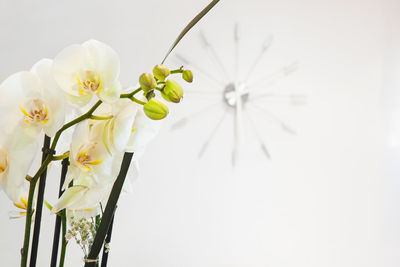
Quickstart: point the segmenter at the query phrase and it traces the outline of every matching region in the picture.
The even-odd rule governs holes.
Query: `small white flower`
[[[106,248],[105,253],[108,253],[110,250],[110,243],[105,243],[104,247]]]
[[[63,50],[55,57],[53,70],[54,76],[59,85],[66,93],[69,101],[73,104],[84,106],[92,99],[93,94],[96,94],[99,98],[105,102],[110,103],[114,102],[118,99],[121,88],[119,81],[120,64],[119,57],[113,49],[105,44],[95,40],[91,40],[80,45],[76,44],[68,47]]]

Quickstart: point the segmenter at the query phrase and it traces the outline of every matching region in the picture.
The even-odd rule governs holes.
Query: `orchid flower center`
[[[18,211],[14,211],[10,213],[10,217],[11,219],[15,219],[20,218],[26,215],[27,213],[27,201],[26,197],[22,196],[21,195],[20,201],[16,202],[13,203],[15,207],[16,207],[22,210]]]
[[[98,154],[99,154],[97,150],[97,143],[96,143],[91,144],[82,146],[78,153],[77,152],[76,161],[77,165],[86,171],[91,171],[93,166],[101,164],[103,162],[103,158],[99,157]]]
[[[9,163],[8,162],[8,156],[6,151],[2,149],[0,149],[0,174],[5,172],[6,171],[7,171]]]
[[[27,210],[27,199],[24,199],[26,198],[22,196],[20,199],[20,202],[16,202],[12,203],[15,204],[13,205],[23,210]]]
[[[102,81],[100,77],[100,73],[97,72],[92,70],[86,70],[76,76],[79,86],[79,93],[82,95],[86,94],[90,92],[95,93],[102,89],[103,83],[102,85]]]
[[[24,104],[20,106],[20,108],[22,112],[25,116],[25,121],[28,125],[32,124],[36,124],[40,123],[44,124],[48,122],[49,118],[49,111],[47,106],[42,100],[38,99],[32,99],[30,100],[29,100]]]

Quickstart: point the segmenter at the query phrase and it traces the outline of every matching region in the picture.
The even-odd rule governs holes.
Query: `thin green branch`
[[[30,183],[29,191],[28,196],[28,200],[26,216],[25,228],[24,241],[23,247],[21,250],[21,267],[25,267],[27,265],[28,253],[29,241],[31,229],[32,217],[34,210],[32,209],[34,192],[35,191],[35,187],[37,180],[32,180]]]
[[[58,130],[54,138],[51,146],[51,150],[55,150],[57,143],[63,131],[64,131],[78,123],[87,119],[90,118],[90,117],[93,113],[102,103],[102,101],[100,100],[96,102],[96,103],[89,111],[77,118],[64,125],[60,130]]]
[[[136,94],[142,90],[140,86],[139,88],[138,88],[132,92],[131,93],[123,94],[120,95],[120,98],[130,98],[134,96]]]
[[[61,212],[62,230],[62,236],[61,251],[60,258],[59,267],[63,267],[64,266],[66,251],[67,242],[68,243],[66,239],[67,225],[66,211],[65,209]]]
[[[129,98],[130,100],[137,103],[141,105],[145,105],[147,103],[145,102],[140,100],[132,96],[132,97]]]
[[[68,150],[66,153],[65,151],[65,153],[61,155],[57,155],[52,157],[52,161],[55,161],[62,160],[69,157],[70,153]]]
[[[169,73],[172,74],[176,74],[183,73],[184,69],[183,71],[183,67],[182,67],[179,69],[173,70]]]

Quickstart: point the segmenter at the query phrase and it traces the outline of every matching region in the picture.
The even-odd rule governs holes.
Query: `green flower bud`
[[[171,80],[167,80],[164,88],[161,92],[163,98],[168,101],[171,102],[175,103],[179,103],[181,99],[183,96],[183,90],[181,86],[175,81]]]
[[[184,70],[182,73],[182,78],[187,82],[191,83],[193,80],[193,75],[191,71],[189,70]]]
[[[167,76],[169,76],[170,72],[170,70],[166,67],[163,65],[156,65],[153,69],[153,73],[155,78],[161,81],[164,81]]]
[[[151,119],[156,120],[160,120],[166,117],[169,111],[168,112],[168,107],[163,103],[157,99],[156,98],[152,98],[143,106],[144,108],[144,113]]]
[[[147,92],[154,89],[157,85],[157,84],[152,74],[148,73],[144,73],[140,76],[139,81],[140,85],[143,91],[146,92]]]

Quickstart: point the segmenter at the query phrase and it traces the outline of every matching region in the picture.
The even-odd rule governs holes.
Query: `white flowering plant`
[[[120,82],[120,61],[116,52],[109,46],[97,40],[92,40],[66,47],[52,59],[42,59],[29,70],[16,73],[5,79],[0,85],[0,92],[4,97],[0,98],[0,111],[8,116],[0,118],[2,125],[6,125],[0,137],[0,185],[9,198],[20,211],[12,216],[26,218],[24,241],[21,251],[21,267],[27,266],[30,244],[31,250],[30,266],[36,266],[42,208],[44,203],[57,217],[51,266],[56,266],[60,228],[62,228],[61,254],[58,266],[64,266],[66,248],[68,241],[74,240],[83,249],[85,266],[98,266],[100,252],[103,247],[102,267],[106,265],[110,238],[116,205],[122,190],[130,187],[129,179],[125,179],[132,160],[135,164],[147,145],[156,135],[160,127],[160,121],[168,115],[168,107],[163,102],[179,103],[183,96],[183,89],[173,76],[180,76],[185,82],[193,82],[192,72],[182,67],[172,70],[164,65],[164,61],[183,37],[219,0],[214,0],[187,25],[170,48],[162,63],[155,66],[151,73],[144,73],[138,77],[138,87],[123,88]],[[45,200],[44,192],[47,168],[58,161],[62,161],[59,198],[55,203],[50,203]],[[39,147],[40,135],[45,135],[42,151],[42,163],[34,175],[27,175]],[[72,138],[61,138],[65,130],[73,130]],[[31,244],[31,225],[34,217],[35,224]],[[67,151],[59,151],[60,144],[64,147],[69,147]],[[36,210],[32,209],[36,202]]]

